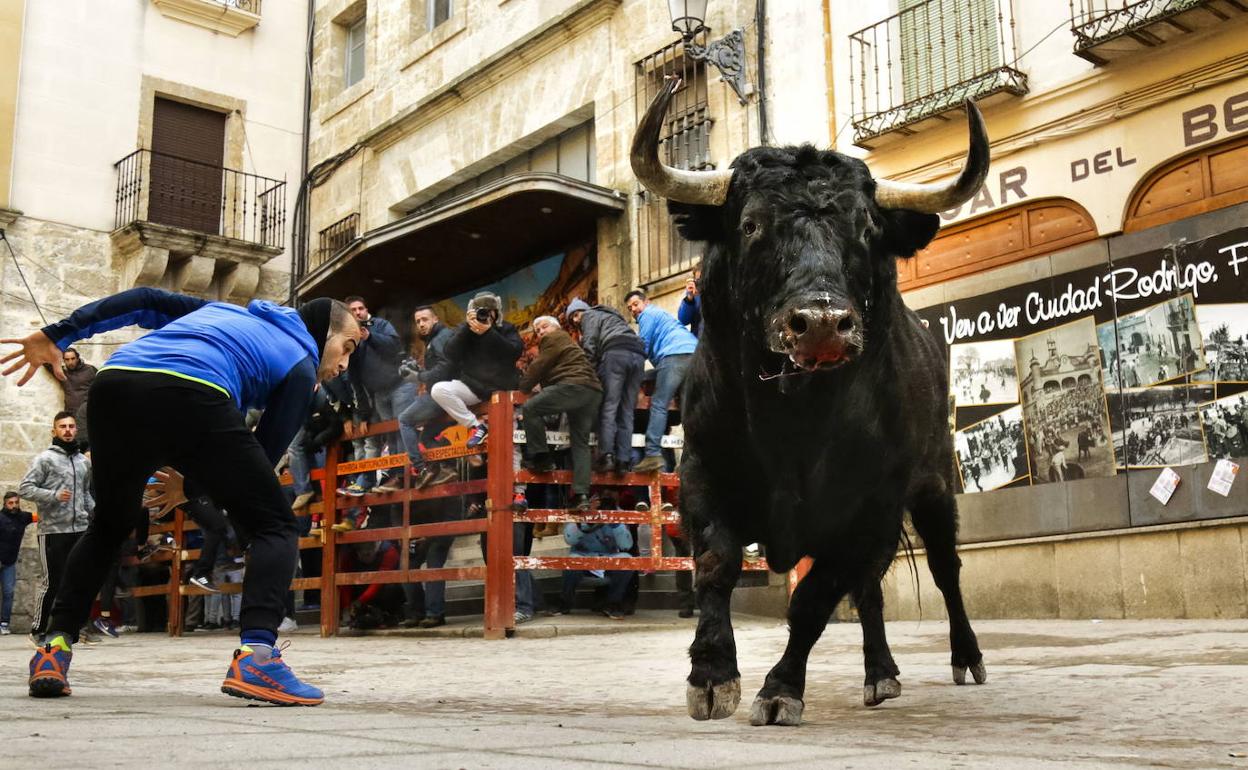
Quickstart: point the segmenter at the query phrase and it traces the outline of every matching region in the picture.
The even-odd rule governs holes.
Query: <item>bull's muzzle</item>
[[[802,370],[811,371],[834,368],[852,360],[861,352],[863,345],[863,329],[860,315],[853,307],[833,302],[827,295],[793,304],[783,309],[773,317],[769,336],[772,351],[787,355],[792,363]]]

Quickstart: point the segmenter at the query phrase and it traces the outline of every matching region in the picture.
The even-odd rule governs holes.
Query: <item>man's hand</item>
[[[56,495],[57,500],[63,503],[69,502],[72,496],[71,492],[67,489],[61,489]]]
[[[698,294],[698,290],[697,283],[692,277],[686,280],[686,297],[693,300]]]
[[[360,335],[359,340],[361,343],[369,338],[370,334],[369,327],[361,323],[359,326],[360,331]]]
[[[475,316],[469,316],[467,320],[469,328],[474,334],[481,335],[488,331],[491,327],[493,323],[482,323],[475,318]]]
[[[159,511],[151,518],[159,519],[178,506],[187,502],[183,486],[184,479],[181,473],[169,467],[154,472],[155,481],[147,483],[144,505],[149,508],[159,507]]]
[[[355,426],[354,421],[348,420],[343,422],[343,437],[348,439],[353,438],[355,431]]]
[[[14,344],[22,346],[19,350],[12,351],[0,359],[0,365],[15,361],[0,374],[7,377],[25,366],[27,368],[17,382],[18,387],[25,385],[34,375],[40,366],[48,366],[51,372],[62,382],[66,381],[66,376],[62,368],[62,352],[41,330],[23,338],[0,339],[1,344]]]
[[[369,423],[366,421],[360,420],[358,432],[361,435],[365,434],[369,429]]]

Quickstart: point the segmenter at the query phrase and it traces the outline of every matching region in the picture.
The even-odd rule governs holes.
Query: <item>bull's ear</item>
[[[678,230],[683,238],[690,241],[712,241],[723,240],[722,207],[716,206],[684,203],[668,200],[668,209]]]
[[[902,209],[880,209],[884,220],[883,237],[885,248],[894,255],[900,257],[910,257],[930,243],[939,229],[941,223],[939,215],[920,213]]]

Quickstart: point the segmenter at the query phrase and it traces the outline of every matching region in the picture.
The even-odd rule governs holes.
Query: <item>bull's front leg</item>
[[[741,543],[739,537],[707,516],[708,490],[696,472],[690,473],[690,462],[686,460],[682,473],[682,518],[690,534],[696,570],[696,599],[700,612],[695,638],[690,647],[691,671],[687,681],[687,705],[690,716],[697,720],[721,719],[733,715],[740,703],[741,691],[736,649],[730,614],[730,598],[742,570]]]
[[[807,664],[810,652],[825,628],[833,610],[846,592],[846,586],[836,577],[834,560],[816,559],[810,571],[800,582],[792,595],[788,612],[790,638],[781,659],[769,673],[751,708],[750,721],[752,725],[759,726],[770,724],[792,726],[800,725],[804,704]]]

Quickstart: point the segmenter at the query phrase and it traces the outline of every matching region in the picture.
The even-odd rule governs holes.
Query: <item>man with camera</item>
[[[360,346],[351,359],[348,376],[355,391],[357,408],[356,421],[345,426],[349,437],[358,426],[360,432],[366,432],[369,424],[391,420],[415,398],[415,386],[403,382],[398,372],[398,361],[401,350],[400,337],[392,324],[386,320],[372,315],[361,296],[346,297],[348,307],[360,326],[361,336]],[[339,493],[358,498],[369,491],[385,492],[396,491],[384,474],[378,480],[372,472],[364,472]],[[381,456],[382,436],[369,436],[355,439],[355,460]]]
[[[468,445],[472,449],[482,445],[488,434],[488,426],[473,413],[471,407],[483,402],[495,391],[516,389],[520,377],[516,363],[523,353],[523,343],[515,326],[501,318],[501,298],[491,292],[484,291],[476,294],[469,302],[466,322],[455,331],[445,348],[446,357],[457,377],[434,384],[430,391],[431,396],[454,421],[470,430]]]

